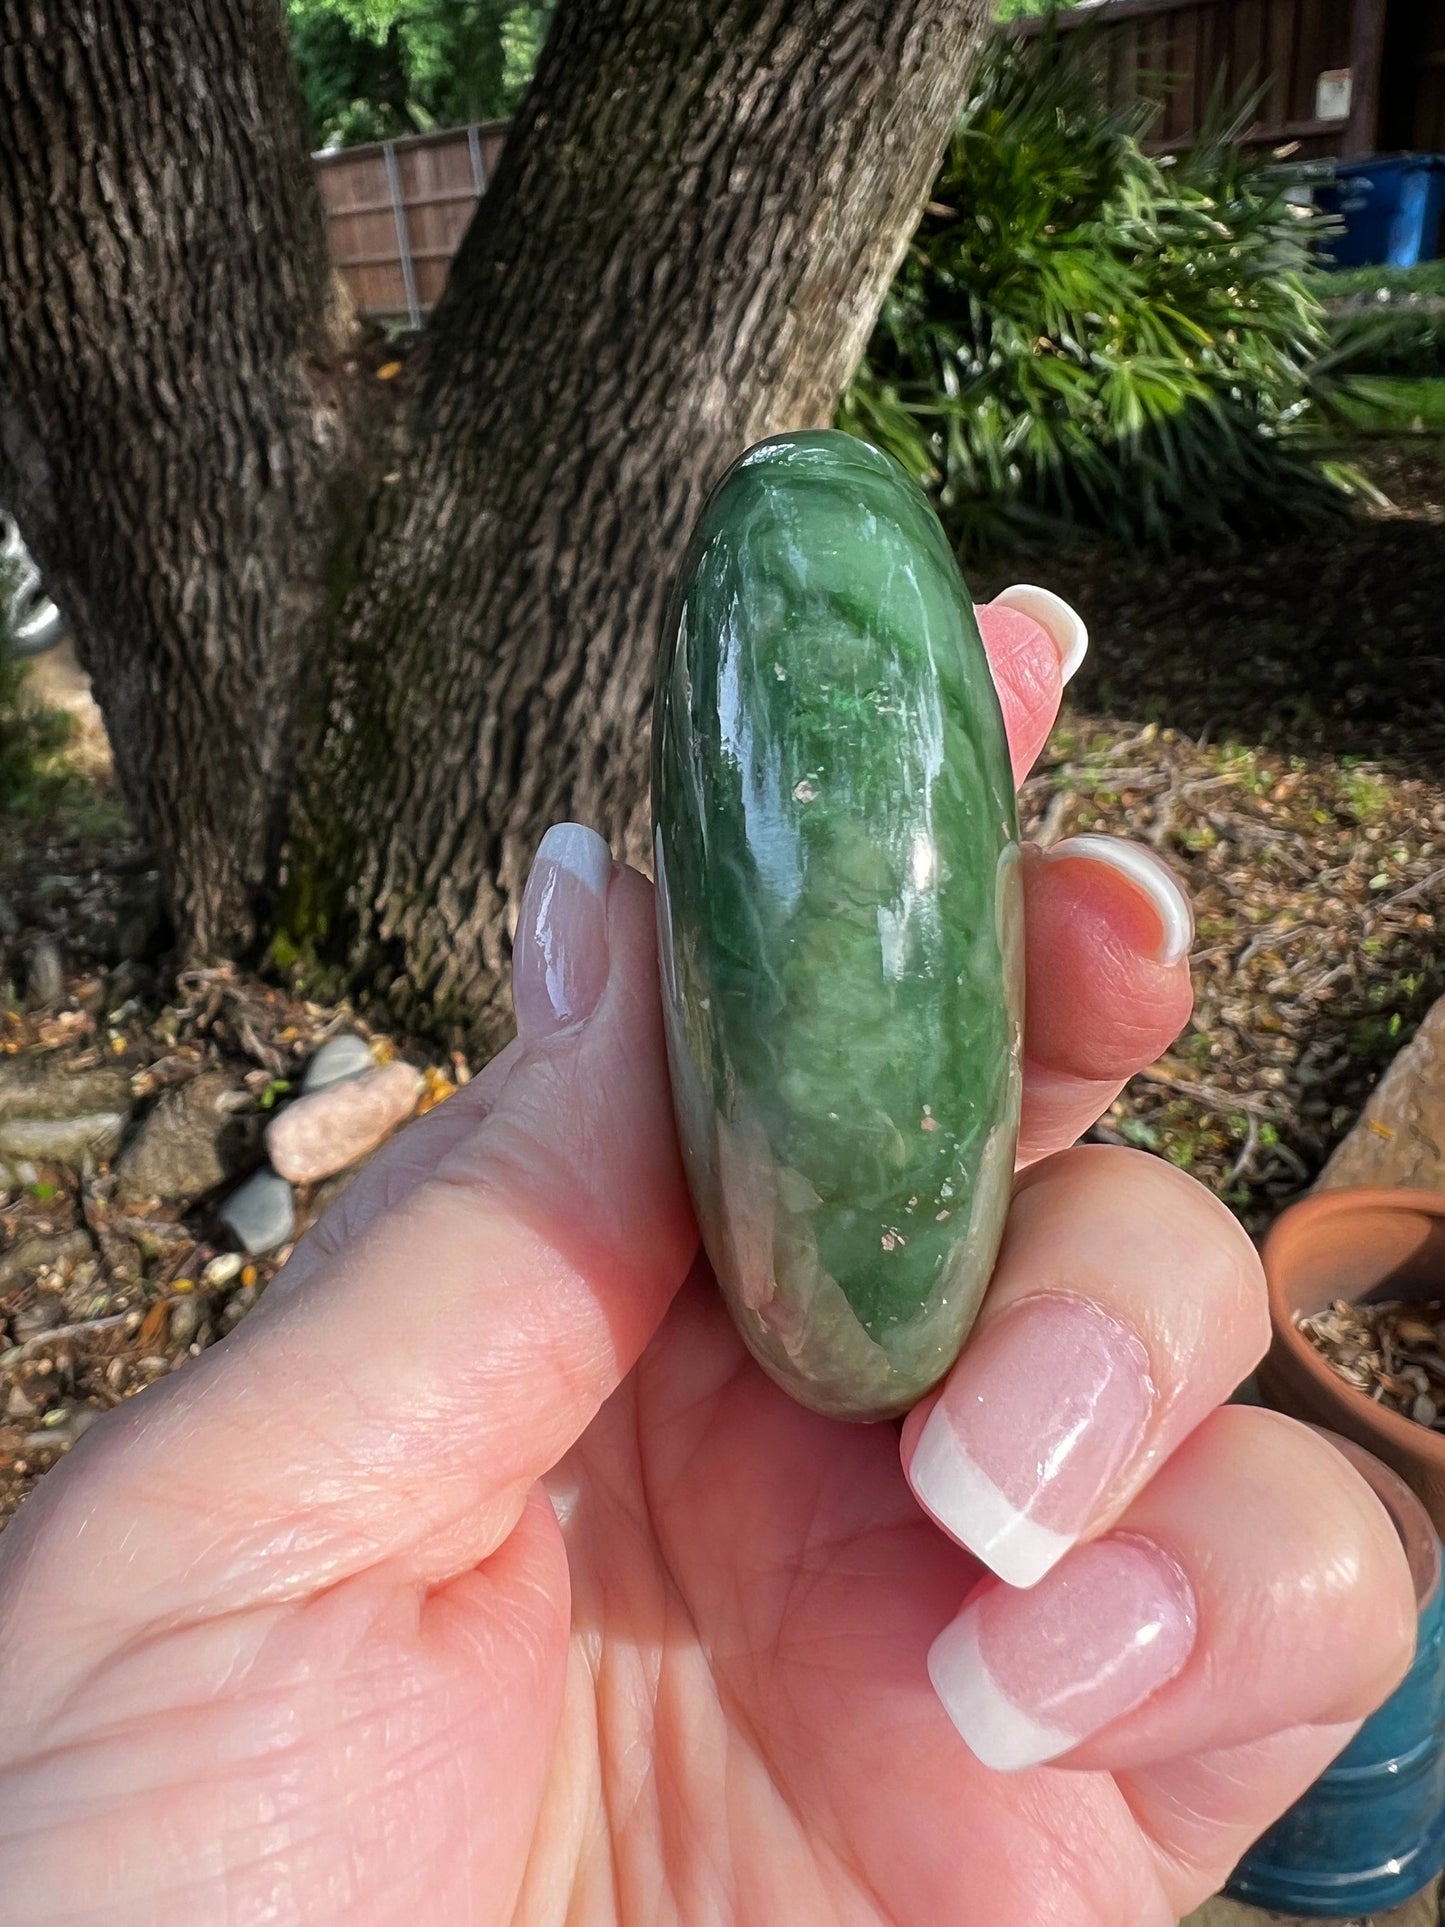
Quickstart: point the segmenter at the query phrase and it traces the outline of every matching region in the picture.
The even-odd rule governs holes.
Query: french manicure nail
[[[1007,588],[993,599],[993,605],[1011,608],[1029,617],[1046,630],[1060,657],[1062,682],[1067,684],[1082,664],[1088,649],[1088,630],[1082,619],[1072,606],[1054,593],[1037,585],[1017,584]]]
[[[583,1022],[595,1008],[606,983],[609,966],[606,901],[613,866],[608,844],[595,831],[572,822],[551,826],[540,842],[524,893],[513,950],[514,1000],[519,1036],[528,1041],[542,1039]]]
[[[1188,900],[1171,870],[1154,854],[1135,842],[1112,836],[1087,833],[1071,836],[1050,847],[1045,854],[1050,862],[1068,858],[1083,859],[1108,865],[1129,879],[1148,898],[1160,921],[1161,931],[1157,961],[1170,966],[1181,962],[1191,951],[1194,933],[1193,913]]]
[[[1154,1397],[1147,1353],[1137,1336],[1110,1314],[1082,1296],[1046,1292],[1023,1298],[975,1336],[960,1358],[918,1436],[907,1475],[915,1495],[935,1520],[1012,1587],[1032,1587],[1052,1569],[1089,1526],[1099,1505],[1142,1439]]]
[[[953,1724],[982,1765],[1001,1771],[1016,1771],[1061,1756],[1141,1704],[1182,1669],[1196,1641],[1197,1615],[1193,1591],[1185,1574],[1168,1554],[1148,1541],[1121,1534],[1079,1548],[1035,1590],[1021,1593],[995,1583],[984,1586],[934,1642],[928,1657],[930,1679]]]

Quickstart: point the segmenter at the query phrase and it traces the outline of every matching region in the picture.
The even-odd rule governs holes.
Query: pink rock
[[[414,1111],[425,1084],[421,1074],[409,1065],[398,1061],[351,1079],[331,1085],[291,1103],[271,1122],[265,1135],[272,1166],[282,1176],[296,1183],[314,1182],[342,1170],[373,1149]]]

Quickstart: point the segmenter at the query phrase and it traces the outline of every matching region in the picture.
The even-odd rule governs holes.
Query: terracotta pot
[[[1316,1193],[1286,1210],[1273,1225],[1262,1247],[1273,1331],[1271,1350],[1258,1376],[1265,1403],[1354,1440],[1398,1472],[1423,1501],[1437,1531],[1445,1538],[1445,1437],[1390,1411],[1340,1379],[1296,1327],[1296,1315],[1317,1313],[1339,1298],[1352,1302],[1369,1297],[1445,1299],[1445,1192],[1347,1188]]]

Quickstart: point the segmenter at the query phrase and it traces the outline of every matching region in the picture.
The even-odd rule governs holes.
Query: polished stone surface
[[[672,1078],[683,1147],[706,1248],[745,1339],[764,1367],[808,1406],[840,1416],[875,1419],[905,1410],[948,1369],[974,1316],[992,1265],[1010,1190],[1018,1116],[1022,914],[1014,802],[1002,722],[968,595],[932,509],[889,460],[851,437],[821,431],[763,442],[732,468],[707,508],[688,554],[660,660],[654,731],[655,852]]]

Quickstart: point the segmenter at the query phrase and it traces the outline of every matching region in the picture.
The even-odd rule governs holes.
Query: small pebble
[[[1427,1395],[1422,1393],[1414,1400],[1411,1414],[1415,1421],[1423,1425],[1432,1426],[1438,1413],[1434,1400]]]
[[[219,1220],[246,1251],[253,1256],[265,1254],[285,1244],[294,1235],[296,1218],[294,1195],[290,1184],[274,1171],[263,1170],[256,1173],[231,1194],[218,1212]]]
[[[219,1318],[219,1328],[222,1334],[227,1334],[237,1326],[255,1303],[255,1295],[243,1291],[235,1294],[222,1309]]]
[[[218,1255],[207,1264],[202,1274],[202,1283],[208,1288],[216,1288],[228,1284],[241,1273],[245,1260],[240,1253],[229,1252]]]
[[[302,1095],[309,1095],[339,1082],[370,1072],[377,1067],[375,1058],[367,1042],[355,1033],[342,1033],[328,1040],[316,1052],[307,1068],[302,1085]]]
[[[27,991],[30,1004],[35,1008],[43,1008],[57,1003],[64,997],[65,987],[63,963],[59,947],[53,939],[43,937],[34,947],[29,962],[27,974]]]
[[[424,1079],[411,1065],[398,1061],[338,1083],[289,1104],[267,1128],[266,1143],[274,1168],[295,1183],[315,1182],[343,1169],[373,1149],[413,1113],[424,1088]]]
[[[34,1418],[39,1409],[38,1405],[28,1397],[22,1387],[17,1384],[11,1386],[5,1409],[5,1419],[14,1422]]]
[[[171,1308],[169,1320],[169,1333],[172,1343],[184,1346],[189,1344],[201,1322],[201,1308],[192,1296],[178,1300]]]

